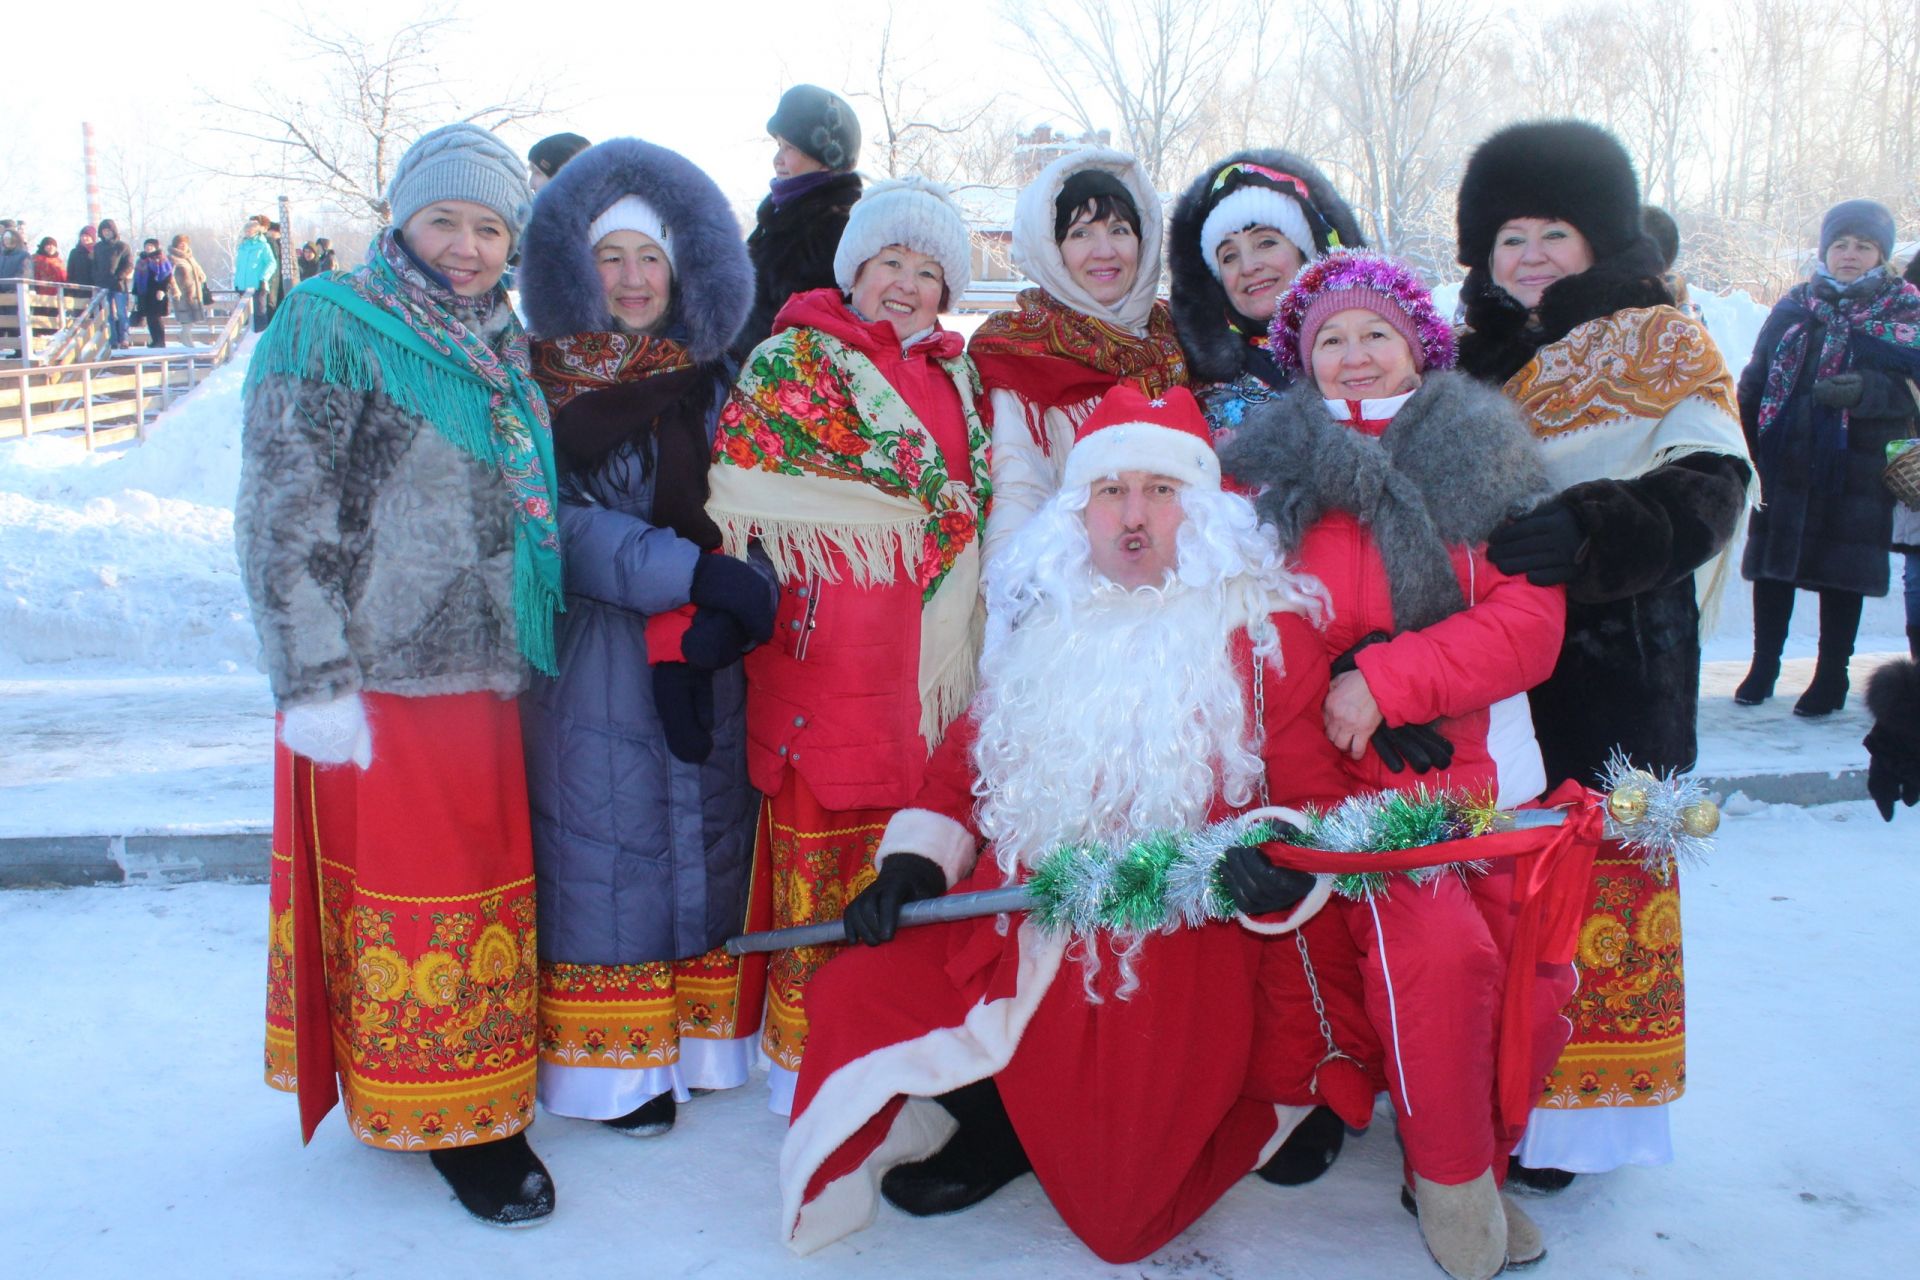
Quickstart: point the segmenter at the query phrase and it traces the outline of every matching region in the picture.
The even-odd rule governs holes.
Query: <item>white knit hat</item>
[[[939,260],[950,295],[957,299],[971,283],[971,243],[965,217],[946,187],[915,175],[872,184],[853,206],[834,258],[835,279],[842,291],[851,293],[858,269],[888,245],[900,245]]]
[[[673,248],[667,228],[657,212],[651,205],[637,195],[627,194],[618,199],[597,217],[588,227],[587,240],[590,248],[597,246],[602,239],[613,232],[623,230],[641,233],[660,245],[670,268],[673,264]]]
[[[1314,261],[1317,251],[1305,215],[1297,201],[1269,187],[1249,184],[1232,191],[1217,203],[1203,222],[1199,236],[1202,260],[1218,282],[1223,276],[1214,251],[1228,235],[1256,226],[1270,227],[1282,233],[1299,251],[1303,263]]]

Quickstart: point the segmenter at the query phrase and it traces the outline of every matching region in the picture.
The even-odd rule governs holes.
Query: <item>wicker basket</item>
[[[1909,448],[1895,457],[1886,467],[1884,473],[1885,483],[1898,501],[1911,510],[1920,511],[1920,441],[1914,441]]]

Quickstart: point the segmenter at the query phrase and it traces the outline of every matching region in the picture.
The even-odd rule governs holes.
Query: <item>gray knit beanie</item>
[[[422,208],[437,201],[455,200],[481,204],[502,218],[516,246],[530,216],[532,196],[522,160],[490,131],[467,122],[439,127],[421,136],[403,155],[389,183],[387,195],[393,226],[401,227]]]

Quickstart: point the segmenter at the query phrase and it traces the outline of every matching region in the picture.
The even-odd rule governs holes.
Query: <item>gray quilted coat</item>
[[[743,678],[738,664],[714,673],[714,750],[698,765],[671,756],[654,705],[644,635],[647,618],[686,605],[699,547],[653,519],[655,467],[650,448],[628,441],[592,463],[561,466],[559,523],[566,565],[566,611],[557,621],[558,676],[535,678],[522,703],[537,881],[541,959],[571,964],[631,964],[700,955],[742,929],[759,799],[747,778]],[[712,180],[676,153],[630,138],[600,144],[577,156],[539,194],[523,248],[519,279],[529,329],[538,340],[613,330],[586,233],[591,221],[622,194],[638,194],[658,212],[672,242],[674,308],[668,335],[683,340],[693,360],[710,373],[691,394],[704,397],[703,419],[709,442],[733,372],[723,353],[751,304],[752,274],[733,214]]]

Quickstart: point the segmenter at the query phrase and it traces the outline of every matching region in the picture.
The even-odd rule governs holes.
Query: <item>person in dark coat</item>
[[[1223,445],[1251,405],[1275,398],[1292,380],[1268,350],[1268,329],[1275,306],[1303,265],[1336,249],[1363,249],[1366,243],[1353,212],[1319,168],[1303,158],[1281,149],[1241,151],[1207,167],[1182,194],[1171,215],[1167,257],[1171,279],[1171,309],[1195,391],[1218,444]]]
[[[1751,469],[1738,420],[1734,381],[1705,327],[1673,306],[1659,251],[1643,230],[1637,176],[1621,141],[1586,121],[1545,121],[1510,126],[1481,143],[1468,161],[1457,201],[1457,259],[1467,269],[1459,367],[1503,389],[1528,418],[1556,495],[1491,532],[1486,550],[1496,569],[1567,588],[1566,636],[1554,673],[1528,696],[1550,788],[1570,779],[1592,786],[1615,750],[1650,771],[1685,770],[1695,763],[1701,627],[1730,571],[1730,547],[1748,506]],[[1668,1106],[1685,1092],[1684,992],[1679,931],[1679,880],[1674,866],[1609,841],[1598,859],[1582,937],[1627,937],[1635,922],[1657,915],[1665,922],[1659,945],[1583,949],[1581,988],[1563,1010],[1573,1027],[1569,1048],[1548,1075],[1510,1176],[1544,1191],[1566,1186],[1575,1174],[1672,1159]],[[1645,1080],[1646,1089],[1587,1091],[1580,1086],[1585,1072],[1608,1081]]]
[[[125,347],[128,327],[131,281],[134,267],[131,249],[120,236],[112,219],[102,219],[98,225],[98,238],[93,252],[90,270],[90,283],[107,293],[112,347]]]
[[[173,270],[172,262],[162,250],[158,239],[150,238],[145,241],[134,272],[132,284],[135,313],[144,319],[147,327],[149,348],[160,349],[166,346],[165,321],[169,308]]]
[[[1920,286],[1920,251],[1917,251],[1909,261],[1904,272],[1904,279],[1909,283]]]
[[[835,286],[834,257],[851,209],[862,194],[862,180],[855,172],[862,137],[857,116],[845,100],[827,90],[803,83],[785,92],[766,128],[776,144],[770,193],[761,203],[746,245],[756,278],[752,310],[730,348],[739,362],[770,336],[776,314],[793,294]]]
[[[528,153],[530,186],[537,192],[559,172],[560,168],[592,145],[588,139],[576,133],[567,132],[548,136],[535,143]]]
[[[1842,708],[1849,686],[1848,670],[1865,596],[1883,597],[1890,587],[1893,499],[1883,480],[1888,442],[1915,434],[1916,402],[1907,380],[1920,377],[1920,290],[1892,274],[1888,262],[1895,236],[1891,212],[1872,200],[1849,200],[1833,206],[1822,219],[1820,262],[1809,281],[1796,285],[1777,303],[1762,329],[1738,388],[1743,427],[1761,476],[1762,504],[1752,518],[1742,565],[1743,576],[1753,583],[1754,655],[1751,669],[1733,696],[1741,705],[1758,705],[1772,696],[1798,588],[1818,591],[1820,602],[1818,657],[1813,679],[1793,709],[1798,716],[1825,716]]]
[[[68,254],[66,264],[66,279],[68,283],[79,285],[93,285],[92,261],[97,239],[94,225],[85,225],[77,233],[75,246]]]
[[[316,253],[315,274],[322,274],[336,269],[336,255],[328,237],[318,237],[314,242]]]
[[[518,277],[535,344],[534,371],[553,409],[566,585],[557,676],[536,678],[522,703],[539,909],[541,1044],[537,1094],[547,1110],[643,1137],[666,1132],[690,1089],[734,1088],[748,1080],[765,971],[716,950],[744,926],[759,799],[748,776],[743,652],[770,636],[776,595],[771,567],[721,554],[721,531],[706,511],[711,440],[736,369],[725,349],[749,307],[753,277],[733,213],[714,181],[681,155],[635,138],[604,142],[572,158],[537,198]]]

